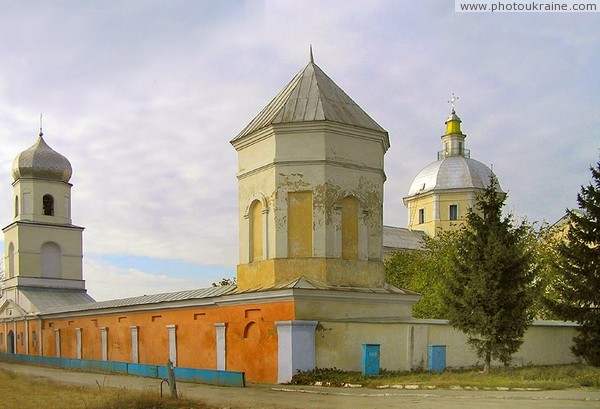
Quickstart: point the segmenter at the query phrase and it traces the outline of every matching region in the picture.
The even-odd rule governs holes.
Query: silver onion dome
[[[432,163],[421,170],[414,179],[408,192],[408,196],[412,196],[416,194],[423,193],[433,190],[457,189],[466,188],[479,188],[484,189],[489,185],[492,172],[490,168],[481,162],[459,155],[454,156],[450,156]],[[501,191],[499,184],[497,189]]]
[[[50,148],[44,140],[41,131],[39,137],[34,145],[17,155],[13,162],[12,171],[12,175],[14,180],[22,178],[36,178],[60,181],[67,183],[70,179],[72,175],[72,168],[70,163],[64,156]]]

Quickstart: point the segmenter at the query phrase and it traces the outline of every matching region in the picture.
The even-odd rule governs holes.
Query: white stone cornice
[[[12,227],[16,225],[38,227],[43,227],[53,229],[70,229],[82,231],[86,229],[83,227],[70,224],[52,223],[39,222],[35,221],[27,220],[18,220],[20,221],[15,221],[4,227],[2,230],[4,232]]]
[[[242,138],[238,140],[231,141],[232,146],[238,151],[268,138],[275,136],[279,133],[293,134],[296,133],[303,134],[309,132],[324,132],[373,141],[380,143],[384,152],[388,150],[390,146],[388,133],[329,121],[320,121],[292,123],[286,123],[270,125]]]
[[[435,187],[422,192],[418,192],[414,195],[408,196],[403,197],[403,201],[405,205],[407,205],[407,201],[418,197],[419,198],[435,195],[454,194],[466,193],[470,193],[476,191],[483,191],[485,188],[469,187],[460,188],[444,189],[436,189]]]
[[[386,175],[383,169],[346,162],[332,160],[328,159],[293,158],[287,158],[285,159],[278,159],[264,165],[243,172],[239,172],[237,175],[238,180],[257,174],[276,167],[277,166],[311,166],[311,165],[339,167],[348,169],[352,169],[380,174],[385,182],[386,178]]]
[[[61,279],[46,278],[32,277],[18,276],[9,279],[4,282],[4,288],[6,289],[14,287],[27,288],[55,288],[66,289],[85,290],[85,280]]]
[[[239,151],[268,138],[273,136],[273,126],[269,126],[258,131],[241,139],[232,141],[230,142],[235,149]]]

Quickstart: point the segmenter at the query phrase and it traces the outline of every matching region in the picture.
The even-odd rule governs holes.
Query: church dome
[[[421,170],[414,179],[408,193],[408,197],[418,194],[422,194],[432,190],[458,189],[465,188],[475,188],[484,189],[489,185],[492,172],[490,168],[481,162],[459,155],[446,157],[430,164]],[[501,191],[499,184],[497,189]]]
[[[12,175],[14,180],[22,178],[35,178],[53,180],[57,181],[68,182],[72,175],[72,168],[70,162],[62,155],[55,151],[47,145],[43,138],[43,134],[40,132],[39,137],[34,145],[20,153],[16,157],[13,162],[12,171]]]

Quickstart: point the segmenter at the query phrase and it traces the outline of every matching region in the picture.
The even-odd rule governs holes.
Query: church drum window
[[[19,214],[19,197],[17,196],[15,196],[15,206],[14,211],[15,209],[15,213],[14,217],[17,217]]]
[[[458,205],[456,204],[451,204],[449,207],[449,220],[458,220]]]
[[[418,220],[419,224],[421,224],[425,223],[425,213],[424,209],[419,209],[418,212]]]
[[[52,195],[48,194],[47,194],[43,196],[43,214],[49,216],[53,216],[54,214],[54,199]]]

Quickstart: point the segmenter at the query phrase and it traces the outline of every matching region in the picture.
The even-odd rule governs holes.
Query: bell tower
[[[310,61],[250,123],[231,142],[238,153],[238,188],[240,261],[238,267],[238,289],[245,290],[272,288],[302,277],[322,285],[376,288],[382,288],[386,282],[382,258],[383,216],[384,155],[389,147],[388,133],[367,114],[315,64],[311,52]]]
[[[82,294],[81,303],[92,299],[85,292],[85,284],[82,273],[82,236],[83,228],[72,224],[71,217],[71,184],[69,183],[72,173],[71,165],[66,158],[48,146],[40,129],[38,139],[33,145],[16,156],[12,165],[13,191],[12,197],[14,212],[13,221],[3,229],[5,250],[5,276],[3,284],[4,296],[14,300],[19,300],[19,294],[26,290],[53,290],[61,292]]]

